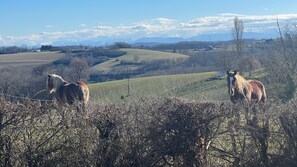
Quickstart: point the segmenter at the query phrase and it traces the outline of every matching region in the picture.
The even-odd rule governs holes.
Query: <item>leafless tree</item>
[[[296,88],[297,78],[296,72],[297,74],[297,30],[295,25],[290,23],[286,24],[285,26],[281,26],[277,20],[278,32],[280,37],[274,41],[270,48],[266,51],[267,57],[265,61],[265,68],[268,72],[269,77],[268,78],[269,82],[276,85],[282,85],[282,87],[276,92],[274,96],[283,100],[288,100],[294,97],[295,92]]]
[[[238,59],[242,57],[243,55],[243,34],[244,26],[242,20],[241,20],[237,17],[235,17],[234,20],[234,26],[232,30],[232,35],[235,45],[235,49],[236,55]]]
[[[85,59],[75,58],[70,62],[69,69],[69,76],[70,80],[74,81],[81,80],[86,81],[88,79],[89,73],[89,67],[87,61]]]

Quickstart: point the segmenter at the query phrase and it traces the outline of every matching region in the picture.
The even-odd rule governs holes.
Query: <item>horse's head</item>
[[[237,72],[238,71],[235,71],[232,73],[231,74],[229,70],[227,70],[227,78],[228,88],[228,92],[230,96],[234,96],[235,90],[235,88],[237,87],[237,83],[236,79],[237,80],[235,76],[236,76]]]
[[[48,78],[47,77],[46,87],[49,92],[49,93],[53,93],[54,91],[54,87],[52,74],[47,74]]]
[[[64,83],[65,83],[65,82],[61,76],[54,74],[47,74],[48,78],[47,77],[46,87],[50,94],[51,93],[52,93],[56,91],[57,87]]]

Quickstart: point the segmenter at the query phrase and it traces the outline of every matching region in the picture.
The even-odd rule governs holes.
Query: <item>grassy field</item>
[[[128,52],[124,55],[116,58],[111,59],[107,61],[97,65],[91,68],[92,70],[97,71],[110,72],[111,70],[115,70],[119,71],[120,70],[126,70],[126,66],[122,66],[120,65],[121,61],[128,61],[132,63],[147,62],[149,62],[155,60],[174,59],[172,60],[180,59],[178,58],[184,59],[188,57],[187,55],[180,54],[174,53],[157,51],[141,49],[120,49],[121,51]],[[140,67],[142,67],[138,65],[129,65],[129,69],[131,70],[139,68]]]
[[[129,80],[130,97],[126,97],[128,94],[128,80],[122,80],[92,84],[89,85],[91,94],[91,101],[114,102],[118,102],[122,100],[120,96],[124,96],[126,100],[131,100],[144,97],[173,97],[173,96],[190,99],[197,100],[229,100],[226,88],[226,83],[225,79],[215,79],[216,72],[208,72],[206,73],[185,74],[175,75],[155,76],[151,77],[135,78]]]
[[[35,66],[51,62],[60,58],[64,56],[64,54],[57,52],[25,52],[27,53],[8,54],[1,54],[0,57],[0,69],[6,67],[18,67],[31,66]]]

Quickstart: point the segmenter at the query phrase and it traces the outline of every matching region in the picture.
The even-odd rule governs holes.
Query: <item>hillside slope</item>
[[[199,100],[230,100],[227,93],[225,80],[215,78],[216,72],[208,72],[206,73],[185,74],[175,75],[169,75],[137,78],[129,79],[129,90],[131,96],[127,97],[128,93],[128,80],[119,80],[115,81],[98,83],[89,85],[91,94],[91,101],[114,102],[118,102],[122,100],[121,97],[127,100],[131,100],[139,98],[158,97],[170,97],[174,96],[183,98]]]
[[[28,67],[37,66],[43,64],[49,63],[60,58],[64,56],[64,54],[59,52],[24,52],[26,53],[7,54],[1,54],[0,57],[0,69],[6,67],[19,67],[30,66]]]
[[[108,73],[112,71],[126,71],[128,66],[130,70],[135,70],[141,68],[143,65],[143,63],[147,63],[151,62],[155,60],[167,60],[165,59],[172,60],[181,61],[187,58],[188,56],[186,55],[168,52],[164,52],[151,50],[141,49],[128,48],[124,49],[120,49],[121,51],[128,52],[124,55],[116,58],[113,58],[109,60],[92,67],[91,70],[94,71],[99,71],[104,73]],[[127,67],[127,63],[129,63],[129,64]]]

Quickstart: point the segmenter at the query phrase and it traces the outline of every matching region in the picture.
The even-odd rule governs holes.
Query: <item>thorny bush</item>
[[[53,103],[45,103],[26,101],[19,103],[12,103],[3,99],[0,100],[0,166],[220,166],[295,166],[297,162],[297,147],[296,140],[297,136],[296,101],[285,104],[276,104],[271,102],[249,106],[245,104],[234,104],[223,102],[200,102],[174,98],[159,99],[143,98],[134,102],[114,104],[94,103],[89,105],[86,112],[78,112],[76,106],[59,106]]]

